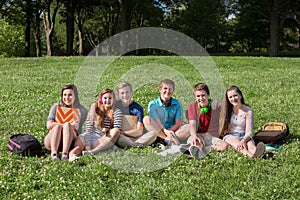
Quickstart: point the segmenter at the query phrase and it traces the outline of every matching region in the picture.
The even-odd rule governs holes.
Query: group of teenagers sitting
[[[51,107],[49,115],[47,119],[47,128],[49,131],[44,140],[44,144],[47,149],[51,151],[51,158],[54,160],[65,160],[74,161],[81,155],[91,154],[94,155],[108,150],[112,150],[120,148],[141,147],[158,144],[168,146],[184,144],[188,146],[187,151],[190,155],[198,159],[202,158],[211,150],[224,151],[230,147],[252,158],[258,158],[262,157],[265,151],[265,145],[261,142],[256,144],[252,137],[253,133],[253,111],[245,102],[241,90],[235,86],[231,86],[226,89],[223,100],[221,105],[215,100],[210,99],[210,92],[208,86],[203,83],[199,83],[194,86],[193,92],[195,99],[188,107],[187,113],[188,123],[183,124],[183,110],[181,102],[172,96],[175,89],[175,85],[173,81],[169,79],[165,79],[160,82],[158,89],[160,96],[152,101],[148,104],[148,116],[144,116],[144,110],[142,106],[132,99],[133,91],[131,84],[126,82],[119,83],[116,89],[119,98],[118,101],[115,94],[112,89],[103,89],[99,94],[99,101],[92,104],[89,113],[80,103],[77,89],[75,85],[71,84],[66,85],[62,88],[60,103],[56,103]],[[78,110],[78,117],[74,120],[61,123],[58,119],[58,107],[70,108]],[[124,116],[135,116],[136,121],[134,127],[130,129],[124,127]],[[81,132],[82,125],[86,122],[85,132]]]

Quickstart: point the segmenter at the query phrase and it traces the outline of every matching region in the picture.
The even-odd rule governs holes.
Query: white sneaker
[[[51,157],[51,159],[55,161],[59,161],[60,160],[57,155],[58,154],[53,154]]]
[[[78,159],[80,159],[78,158],[80,157],[75,154],[73,154],[73,155],[69,157],[69,161],[72,162]]]
[[[93,155],[93,153],[92,152],[88,150],[89,151],[82,151],[82,155]]]
[[[189,147],[189,149],[191,156],[195,157],[197,159],[201,159],[205,157],[206,155],[206,153],[201,149],[197,146],[193,145]]]

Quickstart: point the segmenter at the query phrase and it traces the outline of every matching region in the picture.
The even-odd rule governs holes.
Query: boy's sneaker
[[[51,159],[55,161],[59,161],[60,160],[57,155],[58,154],[53,154],[51,157]]]
[[[201,159],[205,157],[206,155],[206,153],[201,149],[197,146],[193,145],[189,147],[189,149],[191,156],[195,157],[197,159]]]
[[[263,155],[265,151],[266,147],[264,143],[263,142],[259,142],[256,147],[256,150],[254,154],[253,153],[253,158],[261,158]]]

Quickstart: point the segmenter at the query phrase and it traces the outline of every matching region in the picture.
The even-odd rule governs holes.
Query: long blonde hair
[[[116,100],[115,94],[113,90],[106,88],[107,89],[103,89],[99,94],[99,98],[98,105],[96,109],[96,118],[97,116],[96,126],[99,127],[103,128],[104,126],[104,120],[107,116],[110,120],[110,127],[112,128],[113,126],[114,118],[113,116],[114,108]],[[113,105],[111,108],[105,109],[104,104],[103,106],[102,98],[105,93],[109,93],[113,95]]]

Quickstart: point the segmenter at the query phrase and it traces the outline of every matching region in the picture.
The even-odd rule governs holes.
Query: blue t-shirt
[[[151,118],[156,120],[159,119],[164,127],[167,129],[169,129],[175,124],[177,119],[182,119],[182,106],[179,100],[172,98],[170,106],[164,106],[160,98],[158,98],[151,101],[148,106],[148,112]]]
[[[128,106],[123,106],[120,99],[119,101],[118,99],[116,106],[118,108],[122,111],[123,115],[130,115],[137,116],[138,118],[138,122],[144,123],[143,122],[144,114],[144,110],[142,106],[136,102],[134,101]]]

